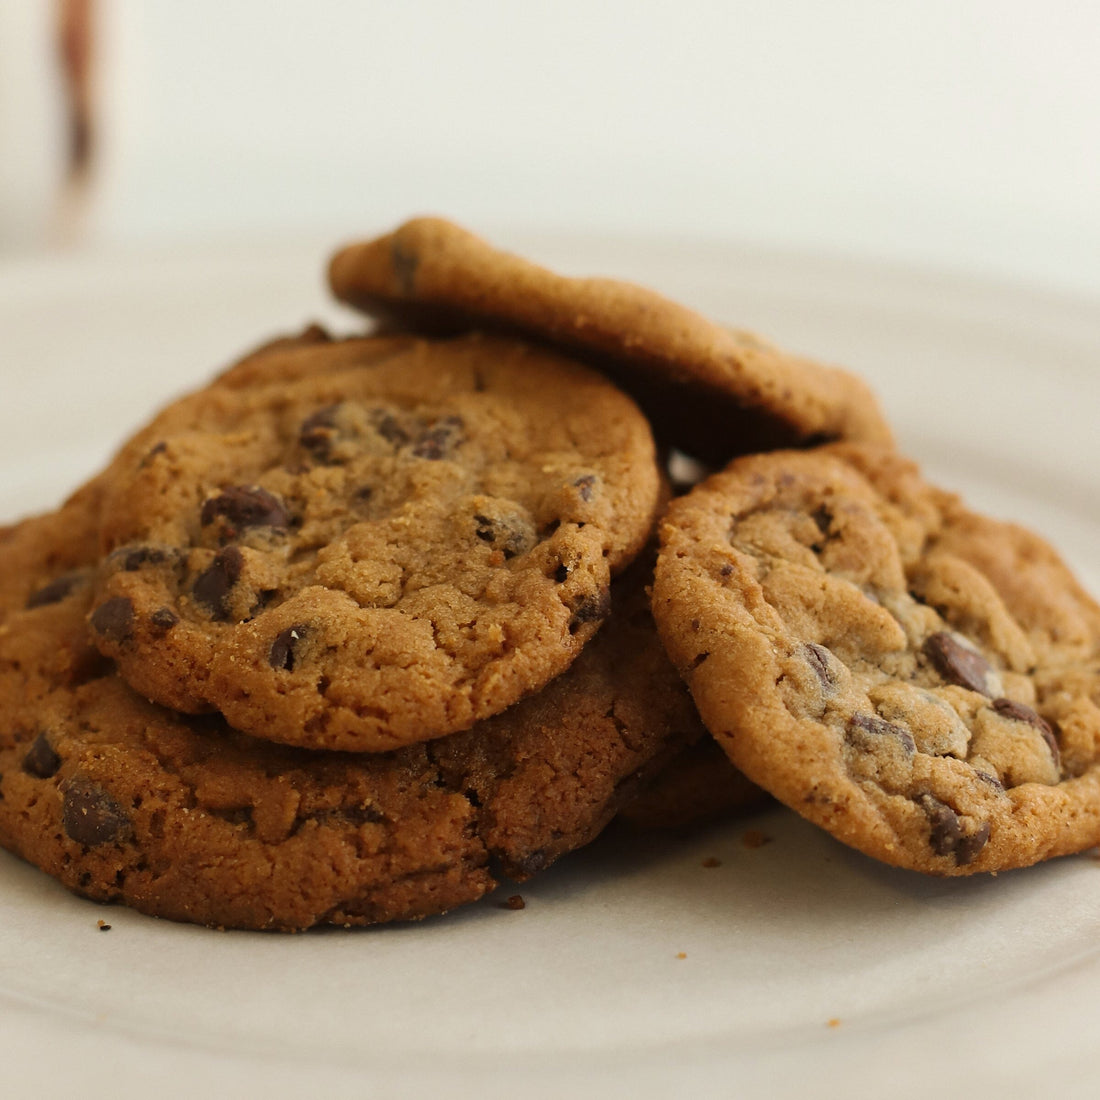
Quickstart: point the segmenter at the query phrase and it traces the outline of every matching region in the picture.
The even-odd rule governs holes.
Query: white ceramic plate
[[[636,1096],[755,1096],[1096,1095],[1095,1034],[1100,1018],[1100,865],[1089,855],[978,881],[937,881],[878,866],[778,810],[685,839],[606,837],[521,889],[528,908],[509,912],[491,900],[419,925],[286,936],[208,932],[78,900],[34,869],[0,852],[0,1079],[5,1095],[257,1095]],[[1046,531],[1096,592],[1100,589],[1100,439],[1093,423],[1100,390],[1100,311],[1096,303],[881,267],[731,248],[555,238],[508,242],[567,270],[619,273],[656,286],[728,322],[756,328],[784,344],[861,370],[879,390],[903,444],[937,480],[964,491],[974,505]],[[162,401],[202,380],[242,347],[315,316],[353,324],[325,301],[321,279],[324,245],[259,251],[27,261],[0,267],[0,326],[5,400],[0,404],[0,520],[52,506]],[[761,848],[742,843],[749,825],[773,838]]]

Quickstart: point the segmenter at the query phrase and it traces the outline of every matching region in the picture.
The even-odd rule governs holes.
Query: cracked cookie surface
[[[636,568],[615,582],[612,619],[565,674],[512,708],[464,732],[379,755],[316,751],[273,744],[233,732],[218,715],[181,716],[139,698],[86,640],[86,616],[92,595],[95,526],[104,485],[97,481],[57,513],[0,532],[0,843],[79,893],[171,919],[228,927],[293,931],[322,923],[356,925],[429,916],[483,897],[501,873],[521,881],[590,839],[680,745],[704,735],[690,700],[656,637],[643,586],[647,575]]]
[[[309,343],[250,356],[203,391],[174,403],[126,445],[111,467],[100,529],[103,558],[90,623],[97,645],[135,689],[154,701],[188,713],[218,709],[232,726],[258,737],[325,749],[383,751],[466,728],[536,690],[570,665],[607,615],[609,579],[637,553],[650,531],[661,485],[649,427],[633,402],[596,373],[559,355],[512,340],[474,335],[451,340],[384,338]]]
[[[888,443],[892,436],[866,383],[848,372],[785,353],[750,332],[727,329],[645,288],[610,279],[565,277],[493,247],[459,227],[436,217],[409,221],[390,235],[341,249],[330,262],[329,282],[337,298],[373,314],[418,326],[494,323],[545,339],[590,357],[643,404],[661,439],[718,467],[738,454],[840,438],[878,443]]]
[[[687,680],[705,723],[739,768],[789,806],[849,844],[891,864],[944,875],[1007,869],[1100,843],[1100,610],[1047,543],[1022,528],[972,513],[956,496],[925,484],[914,465],[890,451],[839,444],[820,450],[745,457],[672,504],[663,526],[652,603],[665,646]]]

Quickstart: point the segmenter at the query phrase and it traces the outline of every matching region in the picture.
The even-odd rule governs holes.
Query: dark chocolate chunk
[[[990,822],[984,822],[972,833],[961,836],[955,848],[955,860],[957,865],[964,866],[972,862],[985,846],[989,839],[991,831]]]
[[[819,680],[823,688],[830,692],[834,691],[836,687],[836,680],[832,670],[831,661],[831,654],[828,649],[815,643],[807,643],[800,648],[802,654],[808,664]]]
[[[133,635],[134,609],[133,601],[126,597],[113,597],[97,607],[92,613],[90,620],[93,629],[101,636],[109,641],[121,644],[128,640]]]
[[[147,565],[155,565],[160,564],[167,560],[168,554],[164,548],[147,546],[124,548],[116,553],[121,562],[121,566],[125,571],[134,572]]]
[[[584,502],[591,502],[595,494],[596,484],[598,480],[596,474],[587,474],[576,479],[573,484],[578,490],[579,495]]]
[[[299,642],[307,632],[307,627],[303,624],[295,624],[279,633],[274,640],[269,651],[269,663],[273,669],[292,671],[295,664],[295,651]]]
[[[220,518],[225,521],[227,534],[231,539],[242,529],[257,527],[269,527],[281,529],[288,527],[289,518],[283,502],[272,493],[258,486],[234,486],[225,489],[220,494],[205,501],[201,511],[201,523],[205,527]]]
[[[377,433],[389,442],[397,446],[407,443],[409,438],[408,434],[392,413],[385,409],[372,409],[369,418],[372,426]]]
[[[94,846],[115,841],[128,830],[130,823],[122,809],[99,784],[85,780],[74,780],[65,791],[62,810],[62,822],[65,833],[73,840],[83,845]]]
[[[954,853],[962,837],[961,823],[954,810],[930,793],[925,793],[916,799],[928,818],[930,826],[930,846],[935,854],[945,856]]]
[[[475,536],[501,551],[505,559],[509,560],[527,551],[531,545],[531,534],[529,528],[517,517],[491,517],[476,513],[473,517],[476,525]]]
[[[332,446],[335,437],[336,417],[340,407],[337,403],[319,409],[304,420],[299,428],[299,444],[320,462],[327,462],[331,458]]]
[[[964,832],[961,820],[955,810],[930,793],[924,793],[915,800],[925,812],[930,824],[930,846],[935,854],[943,856],[953,855],[957,865],[964,866],[974,861],[989,840],[991,829],[989,822],[983,822],[972,832]]]
[[[228,596],[241,575],[243,567],[243,557],[238,547],[230,546],[219,551],[210,564],[196,579],[192,587],[192,595],[196,601],[206,607],[216,621],[225,621],[229,618]]]
[[[941,631],[930,635],[924,642],[923,651],[937,671],[946,681],[979,693],[988,695],[987,680],[991,667],[984,657],[961,643],[950,633]]]
[[[884,737],[894,738],[908,755],[916,752],[915,742],[911,734],[903,728],[893,724],[878,716],[857,711],[849,720],[847,732],[849,740],[862,739],[864,734],[868,734],[875,738]]]
[[[463,442],[465,424],[461,417],[454,415],[449,415],[438,420],[426,427],[419,435],[412,450],[414,456],[431,460],[439,460],[446,457]]]
[[[83,576],[78,573],[70,573],[57,578],[31,593],[26,602],[25,607],[31,609],[60,602],[70,594]]]
[[[569,633],[574,635],[582,625],[592,622],[601,621],[607,617],[610,612],[610,593],[609,588],[605,586],[598,592],[582,600],[575,609],[569,624]]]
[[[28,749],[22,762],[22,771],[38,778],[47,779],[55,775],[60,766],[61,760],[59,756],[54,750],[45,733],[39,733]]]
[[[830,531],[833,521],[833,514],[830,508],[823,504],[817,507],[811,514],[811,517],[818,528],[822,535],[828,535]]]
[[[563,563],[559,563],[555,570],[553,577],[554,581],[559,584],[563,583],[568,579],[570,572],[569,567]]]
[[[1023,704],[1006,698],[995,699],[992,705],[995,712],[1011,720],[1023,722],[1037,730],[1048,745],[1056,766],[1060,766],[1060,749],[1053,728],[1035,711]]]
[[[177,624],[179,620],[178,616],[168,607],[162,607],[151,614],[150,618],[151,624],[159,631],[167,631]]]

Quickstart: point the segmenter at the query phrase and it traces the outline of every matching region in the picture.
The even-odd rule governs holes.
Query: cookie
[[[703,720],[738,768],[779,799],[844,842],[890,864],[946,876],[1008,869],[1100,843],[1100,609],[1044,540],[1020,527],[975,515],[954,495],[925,484],[914,464],[884,449],[838,445],[817,450],[743,458],[672,504],[663,524],[652,602],[663,641],[690,687]]]
[[[568,671],[538,694],[462,733],[379,755],[313,751],[277,745],[236,733],[217,715],[183,716],[151,704],[132,691],[85,640],[84,625],[91,595],[97,486],[52,516],[25,522],[0,540],[0,842],[83,896],[167,918],[225,927],[297,931],[320,923],[355,925],[424,917],[479,899],[505,874],[521,881],[590,839],[685,740],[701,735],[695,710],[657,639],[638,570],[615,582],[617,613]]]
[[[704,736],[680,749],[619,813],[618,820],[639,829],[654,830],[682,830],[749,813],[764,806],[769,800],[768,795],[733,767],[723,750],[711,736]]]
[[[363,339],[294,347],[247,358],[212,386],[173,405],[128,443],[110,468],[100,527],[102,564],[89,623],[98,646],[136,691],[165,706],[192,714],[217,709],[233,727],[258,737],[329,750],[382,751],[460,730],[509,706],[567,669],[607,615],[609,578],[629,562],[649,535],[662,486],[649,426],[633,402],[598,374],[563,357],[516,341],[474,334],[451,340]]]
[[[892,436],[867,385],[847,372],[784,353],[752,333],[724,328],[653,292],[628,283],[605,279],[563,277],[496,248],[442,219],[424,218],[410,221],[382,239],[346,246],[330,260],[329,283],[338,298],[369,313],[418,326],[495,323],[553,342],[593,358],[638,400],[655,424],[658,436],[684,451],[719,467],[738,454],[840,438],[887,444]]]

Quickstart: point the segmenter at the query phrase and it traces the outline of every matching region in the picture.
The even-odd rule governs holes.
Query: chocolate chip
[[[201,510],[201,524],[206,527],[220,518],[225,521],[227,537],[232,538],[242,529],[257,527],[267,527],[283,529],[288,526],[289,518],[283,502],[273,494],[259,486],[235,486],[224,489],[220,494],[205,501]]]
[[[930,846],[935,854],[944,856],[954,853],[962,837],[961,823],[955,811],[933,795],[926,793],[916,799],[928,818],[930,826]]]
[[[1026,723],[1038,731],[1047,744],[1056,766],[1060,766],[1060,752],[1058,743],[1053,729],[1040,715],[1029,707],[1016,701],[1005,698],[999,698],[993,701],[992,707],[996,713],[1011,720]]]
[[[384,409],[372,409],[369,415],[371,425],[377,433],[389,442],[399,446],[407,443],[409,438],[408,434],[392,413]]]
[[[307,632],[307,627],[303,624],[295,624],[279,633],[274,640],[269,651],[269,665],[276,670],[293,670],[295,663],[295,652],[297,645]]]
[[[998,792],[1003,793],[1005,788],[998,777],[983,771],[975,770],[975,777],[989,786]]]
[[[28,749],[22,762],[22,770],[28,774],[43,779],[52,778],[60,768],[61,759],[52,747],[45,733],[39,733]]]
[[[983,656],[960,643],[953,635],[947,632],[938,632],[929,636],[924,642],[923,651],[938,672],[946,681],[979,693],[988,695],[987,680],[991,667]]]
[[[333,440],[335,436],[336,416],[340,408],[340,404],[333,404],[319,409],[305,419],[300,426],[298,439],[301,446],[320,462],[327,462],[331,457]]]
[[[505,560],[509,560],[529,550],[533,542],[534,536],[529,524],[517,516],[504,516],[492,517],[476,513],[473,518],[476,525],[474,534],[480,540],[486,542],[501,551]]]
[[[165,632],[169,630],[179,622],[179,618],[170,608],[162,607],[151,614],[150,619],[151,624],[159,631]]]
[[[816,525],[819,529],[822,535],[828,535],[833,522],[833,513],[826,505],[822,504],[811,513],[811,517]]]
[[[553,577],[555,583],[560,584],[565,582],[568,578],[570,574],[570,569],[565,563],[559,563],[555,570]]]
[[[823,688],[830,691],[834,690],[836,686],[836,679],[832,671],[830,659],[832,655],[828,649],[815,643],[806,643],[801,649],[802,654],[808,664],[819,680]]]
[[[55,579],[31,593],[25,604],[26,610],[57,603],[66,598],[73,590],[80,579],[82,575],[70,573]]]
[[[162,547],[141,546],[124,548],[112,555],[113,559],[120,562],[123,570],[130,572],[135,572],[147,565],[155,565],[163,563],[168,557],[167,551]]]
[[[83,845],[94,846],[114,841],[128,829],[130,823],[121,808],[102,787],[91,781],[75,780],[68,787],[64,795],[62,811],[62,822],[65,833],[73,840]]]
[[[983,822],[974,833],[962,836],[955,847],[955,860],[957,865],[962,866],[970,864],[984,848],[990,837],[991,829],[989,822]]]
[[[98,634],[109,641],[121,644],[133,636],[134,603],[127,597],[113,597],[97,607],[93,612],[90,618],[91,625]]]
[[[459,445],[463,442],[465,424],[460,416],[451,415],[442,418],[429,425],[420,433],[412,450],[414,456],[430,460],[439,460],[444,458]]]
[[[192,595],[196,601],[209,609],[214,619],[218,621],[226,621],[229,617],[228,596],[241,575],[243,567],[243,557],[238,547],[230,546],[221,550],[216,554],[211,563],[196,579],[192,587]]]
[[[610,612],[610,593],[609,588],[605,586],[600,591],[585,598],[575,609],[569,624],[569,633],[574,635],[582,625],[592,622],[602,621]]]
[[[576,479],[573,484],[578,490],[579,495],[584,502],[591,502],[595,493],[596,484],[598,480],[596,474],[587,474]]]
[[[928,817],[930,828],[929,844],[935,854],[943,856],[953,855],[957,866],[964,866],[972,862],[988,842],[991,831],[989,822],[983,822],[972,833],[964,833],[960,817],[952,808],[930,793],[925,793],[914,799]]]
[[[850,739],[862,739],[862,735],[869,734],[874,738],[890,737],[896,740],[907,754],[913,754],[916,750],[915,742],[911,734],[903,728],[889,722],[876,715],[859,712],[850,717],[847,733]]]

